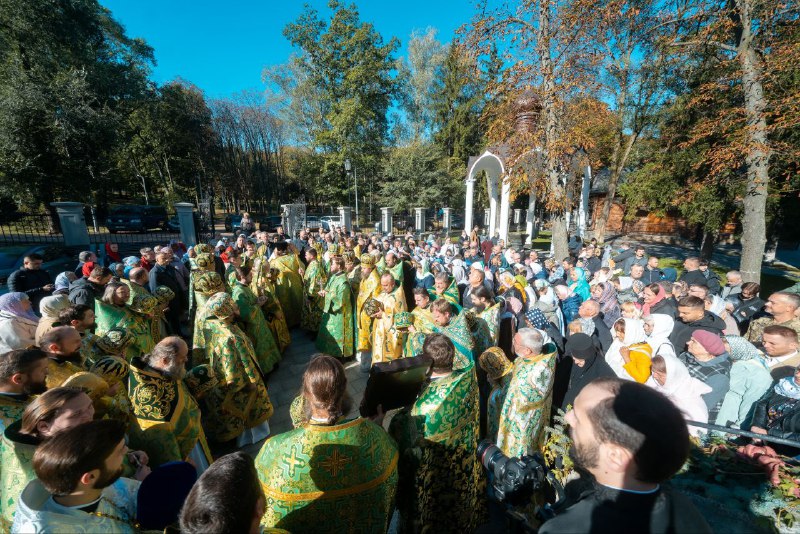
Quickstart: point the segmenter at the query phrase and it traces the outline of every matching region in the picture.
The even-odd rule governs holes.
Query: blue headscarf
[[[58,274],[55,280],[55,291],[66,289],[68,289],[71,283],[71,279],[69,277],[70,272],[63,272]]]
[[[582,301],[590,300],[591,294],[590,287],[586,279],[585,270],[580,267],[574,267],[573,270],[577,275],[578,280],[570,284],[569,288],[571,292],[579,296]]]
[[[36,322],[40,321],[38,317],[31,308],[27,309],[27,310],[23,308],[23,301],[29,301],[28,297],[25,293],[19,292],[11,292],[0,296],[0,311],[13,316],[23,318]]]
[[[140,265],[141,260],[140,257],[134,256],[130,256],[123,258],[122,262],[124,265],[123,274],[124,278],[129,279],[129,275],[131,270],[136,267]]]

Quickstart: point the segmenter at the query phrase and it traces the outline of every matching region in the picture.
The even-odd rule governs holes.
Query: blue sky
[[[124,25],[129,36],[144,38],[154,49],[157,62],[151,77],[160,84],[179,76],[195,84],[213,98],[227,96],[246,89],[262,88],[261,73],[265,66],[284,63],[292,51],[292,47],[282,34],[283,28],[303,11],[303,2],[292,0],[276,1],[234,0],[227,2],[205,0],[100,0],[101,4],[110,9],[116,19]],[[413,29],[424,31],[429,26],[438,29],[438,39],[443,42],[450,41],[458,28],[472,17],[475,8],[472,0],[405,0],[398,2],[379,0],[362,0],[357,3],[362,21],[370,21],[387,41],[393,36],[400,38],[401,46],[397,56],[405,55],[405,46]],[[307,2],[324,14],[329,13],[326,0],[315,0]]]

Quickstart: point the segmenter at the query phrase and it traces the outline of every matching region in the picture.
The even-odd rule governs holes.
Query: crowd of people
[[[540,258],[538,251],[514,247],[477,229],[458,238],[305,229],[290,237],[280,228],[273,236],[261,231],[188,247],[179,242],[141,249],[139,256],[122,257],[116,244],[108,243],[102,254],[81,252],[76,269],[51,279],[38,255],[28,255],[0,301],[0,526],[13,532],[89,531],[124,532],[170,527],[184,532],[335,531],[473,531],[486,522],[491,489],[477,453],[479,440],[490,439],[507,457],[522,457],[543,449],[546,425],[563,409],[574,445],[571,456],[581,478],[581,495],[540,527],[545,532],[644,530],[686,532],[708,531],[706,523],[686,499],[662,486],[687,460],[690,436],[706,431],[695,423],[711,423],[782,438],[800,439],[800,289],[796,286],[761,299],[760,288],[733,269],[721,280],[705,260],[686,256],[681,273],[660,266],[660,258],[645,247],[622,242],[614,247],[572,238],[568,258]],[[355,365],[366,374],[377,364],[415,358],[430,360],[430,376],[412,406],[347,421],[352,402],[344,366]],[[295,430],[273,435],[268,424],[274,410],[266,386],[298,328],[313,339],[319,354],[311,357],[290,413]],[[235,450],[256,444],[261,447],[255,459]]]

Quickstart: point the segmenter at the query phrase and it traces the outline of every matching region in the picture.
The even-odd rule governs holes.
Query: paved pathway
[[[286,351],[278,369],[268,377],[267,386],[268,392],[275,411],[269,422],[272,436],[292,429],[289,408],[294,398],[300,394],[303,374],[312,356],[318,352],[306,333],[297,327],[291,332],[292,341]],[[363,395],[367,379],[367,374],[360,371],[358,363],[352,362],[346,364],[346,373],[348,381],[348,392],[351,402],[351,412],[345,416],[351,418],[358,416],[358,407]]]

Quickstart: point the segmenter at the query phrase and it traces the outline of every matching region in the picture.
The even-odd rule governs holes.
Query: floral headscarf
[[[32,309],[25,310],[23,307],[23,301],[29,301],[28,297],[25,293],[17,292],[11,292],[0,296],[0,312],[9,315],[30,320],[38,323],[39,317],[34,313]]]

